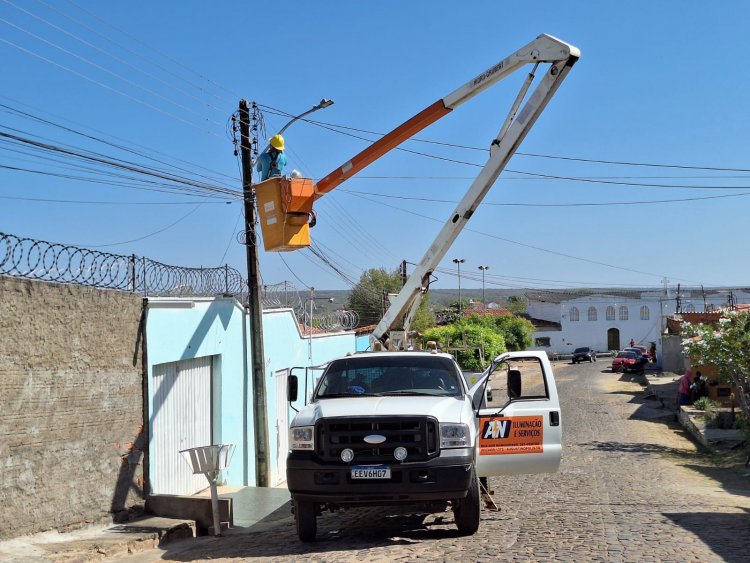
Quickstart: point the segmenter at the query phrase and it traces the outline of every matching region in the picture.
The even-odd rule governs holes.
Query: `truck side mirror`
[[[287,398],[289,403],[296,401],[298,397],[298,377],[295,375],[289,375],[287,381]]]
[[[519,370],[509,370],[507,374],[507,381],[508,395],[511,400],[520,398],[522,394],[522,389],[521,374]]]

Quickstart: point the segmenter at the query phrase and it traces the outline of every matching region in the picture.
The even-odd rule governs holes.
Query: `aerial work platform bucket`
[[[312,179],[306,178],[293,178],[273,177],[255,185],[256,196],[265,250],[271,252],[291,251],[310,246],[310,238],[308,221],[312,208],[314,196],[314,184]]]

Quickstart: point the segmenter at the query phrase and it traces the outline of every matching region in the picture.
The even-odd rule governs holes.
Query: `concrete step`
[[[146,516],[125,523],[106,526],[92,526],[65,532],[52,531],[20,537],[0,543],[0,561],[11,563],[83,561],[92,561],[124,557],[132,554],[162,546],[171,541],[194,537],[196,528],[195,522],[191,520]]]

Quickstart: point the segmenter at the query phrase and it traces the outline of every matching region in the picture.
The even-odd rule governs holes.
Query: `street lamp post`
[[[461,318],[462,314],[461,291],[460,265],[466,260],[457,258],[452,261],[457,265],[458,283],[458,302],[459,318]]]
[[[262,327],[262,308],[257,235],[256,230],[256,198],[252,175],[253,167],[250,125],[250,104],[242,98],[239,103],[240,144],[245,225],[244,223],[247,266],[247,283],[248,297],[246,308],[250,322],[250,332],[252,341],[251,352],[251,368],[253,393],[254,433],[256,456],[256,465],[257,485],[268,486],[269,465],[264,368],[265,363]],[[293,123],[308,114],[333,104],[331,100],[322,99],[319,104],[290,120],[282,129],[283,132]],[[243,427],[248,427],[246,420]],[[258,107],[253,102],[253,108]]]
[[[485,308],[486,308],[485,291],[485,271],[489,269],[489,266],[483,265],[481,265],[477,268],[482,271],[482,301]]]

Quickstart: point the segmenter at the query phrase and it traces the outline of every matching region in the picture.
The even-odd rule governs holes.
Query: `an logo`
[[[385,442],[386,441],[386,437],[381,435],[373,434],[374,435],[369,435],[365,437],[364,436],[364,441],[369,444],[381,444]]]

